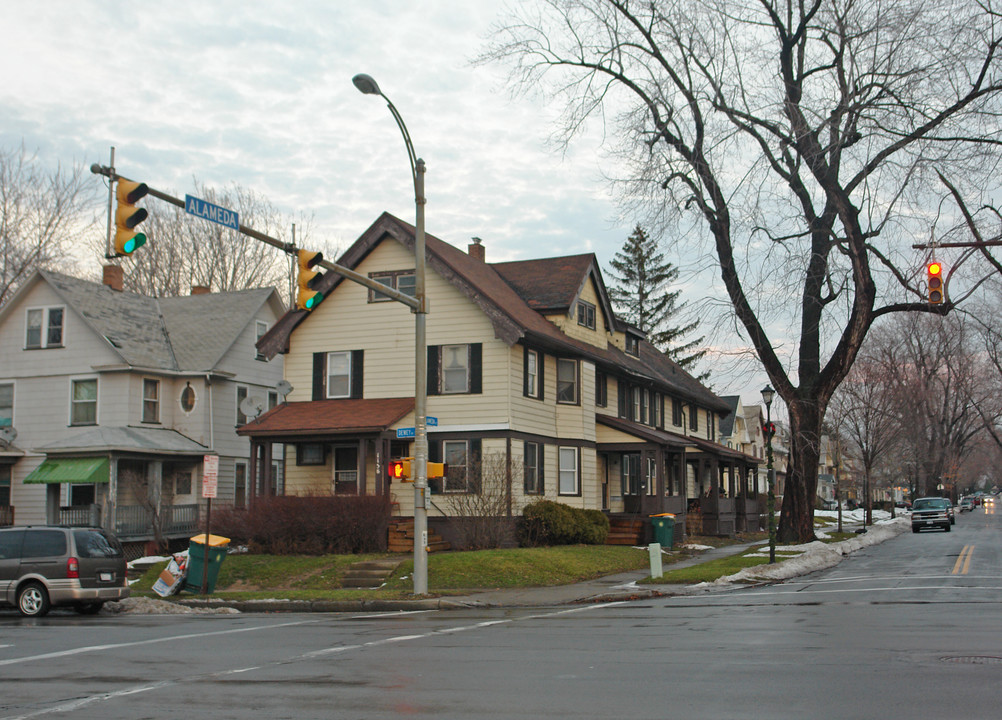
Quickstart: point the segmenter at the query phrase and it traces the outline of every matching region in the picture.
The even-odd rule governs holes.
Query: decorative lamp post
[[[426,265],[425,248],[425,215],[424,176],[426,169],[424,161],[417,157],[406,126],[401,116],[391,101],[383,94],[375,80],[367,74],[358,74],[352,78],[353,85],[364,94],[379,95],[386,101],[389,109],[402,133],[408,154],[415,191],[416,214],[414,254],[415,260],[415,297],[418,306],[413,310],[415,314],[415,441],[414,462],[416,469],[414,484],[414,520],[415,524],[413,592],[417,594],[427,594],[428,582],[427,533],[427,470],[428,450],[426,416],[427,383],[426,317],[428,310],[425,292]]]
[[[768,486],[767,507],[769,542],[769,564],[775,564],[776,534],[775,507],[775,497],[772,438],[775,432],[775,427],[771,420],[771,404],[774,398],[775,392],[768,383],[761,391],[762,398],[767,410],[767,417],[766,424],[763,430],[766,438],[767,448],[767,478]]]

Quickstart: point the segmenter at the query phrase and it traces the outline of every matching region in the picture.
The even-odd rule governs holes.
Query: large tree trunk
[[[791,444],[788,470],[782,505],[782,512],[777,533],[778,540],[782,543],[805,543],[816,539],[813,522],[814,500],[816,493],[821,431],[824,412],[816,401],[796,400],[788,405],[790,415],[791,435]]]

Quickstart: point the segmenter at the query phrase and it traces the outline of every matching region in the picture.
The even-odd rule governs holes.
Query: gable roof
[[[412,398],[355,399],[331,399],[312,401],[287,402],[280,404],[238,429],[237,434],[245,436],[307,436],[317,434],[350,434],[362,432],[378,432],[384,430],[413,411],[415,402]]]
[[[262,306],[271,300],[279,303],[275,289],[268,288],[168,298],[153,298],[131,292],[114,290],[108,286],[48,270],[38,270],[37,278],[48,283],[60,298],[97,334],[105,339],[111,349],[129,366],[165,371],[198,372],[213,370]]]
[[[688,373],[647,342],[641,339],[639,356],[630,355],[611,345],[601,348],[568,336],[542,314],[541,309],[566,309],[581,290],[589,275],[594,278],[601,294],[605,295],[604,284],[593,254],[510,263],[488,264],[431,235],[426,233],[427,267],[455,286],[483,311],[493,325],[496,337],[510,345],[521,342],[567,357],[587,358],[605,370],[630,375],[639,380],[671,389],[679,396],[720,412],[728,411],[727,405]],[[412,225],[384,212],[336,262],[353,269],[381,242],[392,238],[413,252],[415,231]],[[290,333],[311,314],[304,310],[293,310],[284,315],[257,345],[267,357],[288,350]],[[332,271],[326,273],[317,289],[326,296],[346,279]],[[530,274],[539,282],[531,283],[521,277],[520,270]]]

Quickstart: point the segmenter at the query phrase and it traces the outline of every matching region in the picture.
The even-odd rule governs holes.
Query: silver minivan
[[[125,599],[130,593],[127,575],[127,564],[121,544],[113,534],[105,529],[55,526],[0,527],[0,604],[15,605],[23,616],[36,617],[45,615],[52,606],[72,606],[82,614],[98,613],[106,601]]]

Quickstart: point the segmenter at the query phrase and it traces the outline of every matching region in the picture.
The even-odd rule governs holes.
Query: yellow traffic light
[[[323,294],[315,290],[324,276],[318,271],[312,268],[323,260],[323,256],[321,252],[305,250],[300,249],[297,254],[297,261],[298,265],[296,307],[312,311],[323,299]]]
[[[148,194],[149,190],[147,184],[118,179],[117,186],[116,232],[114,242],[116,256],[128,256],[145,243],[147,239],[144,233],[136,231],[135,228],[148,217],[147,209],[136,207],[135,203]]]
[[[446,475],[448,468],[447,464],[443,463],[429,461],[427,464],[427,478],[432,479],[442,478]]]
[[[938,261],[933,261],[927,264],[927,284],[928,302],[931,304],[941,304],[943,300],[942,266]]]

